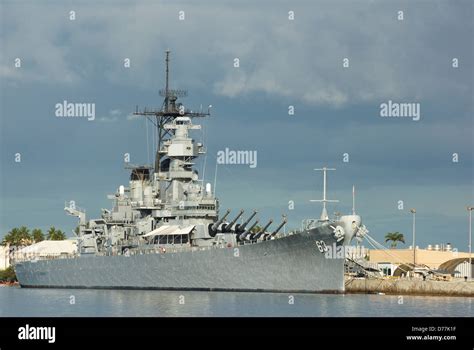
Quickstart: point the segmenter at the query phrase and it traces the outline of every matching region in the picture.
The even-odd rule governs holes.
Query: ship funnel
[[[264,234],[267,229],[273,222],[273,221],[271,218],[268,223],[252,238],[254,239],[258,239]]]
[[[242,224],[237,224],[235,228],[235,232],[239,233],[243,233],[245,230],[245,228],[255,216],[258,213],[256,212],[258,211],[254,210],[250,217]]]
[[[229,208],[226,212],[218,221],[211,225],[209,225],[209,234],[213,237],[216,235],[218,227],[221,225],[229,214],[230,213],[230,209]]]
[[[226,227],[223,227],[222,231],[231,232],[232,227],[243,214],[245,210],[241,209],[238,215],[229,223],[224,226]]]
[[[246,230],[241,234],[240,233],[239,239],[241,240],[245,239],[245,238],[256,225],[258,224],[259,220],[257,219],[250,227],[250,228]]]

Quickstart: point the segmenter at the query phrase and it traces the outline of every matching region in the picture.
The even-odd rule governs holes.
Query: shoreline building
[[[375,263],[385,276],[399,276],[401,272],[396,270],[402,266],[413,266],[414,261],[417,266],[424,266],[432,270],[447,273],[454,277],[469,277],[469,253],[464,252],[460,252],[448,243],[444,244],[429,245],[424,249],[417,247],[414,251],[411,245],[408,249],[373,249],[369,251],[369,263]]]
[[[9,255],[10,247],[8,246],[0,246],[0,270],[4,270],[8,268],[10,265],[10,253]]]
[[[43,259],[63,257],[67,257],[73,255],[77,253],[77,239],[69,239],[67,240],[60,240],[56,241],[52,240],[46,240],[23,247],[13,252],[10,257],[10,262],[15,261],[19,261],[33,259]]]

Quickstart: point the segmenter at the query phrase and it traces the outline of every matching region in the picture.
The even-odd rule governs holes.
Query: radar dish
[[[178,97],[185,97],[187,96],[187,92],[186,90],[176,89],[169,89],[166,93],[166,90],[165,89],[161,89],[159,92],[160,96],[165,97],[169,97],[173,96]]]

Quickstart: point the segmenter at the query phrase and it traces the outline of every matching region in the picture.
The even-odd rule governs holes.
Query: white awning
[[[142,236],[143,237],[148,237],[156,235],[157,229],[156,229],[152,231],[151,231],[148,233]]]
[[[171,225],[157,233],[157,235],[170,235],[179,230],[179,226],[177,225]]]
[[[195,226],[196,225],[185,226],[187,227],[181,228],[178,226],[180,225],[164,225],[142,236],[145,237],[149,237],[159,235],[185,235],[190,233]]]
[[[191,225],[183,228],[180,228],[177,232],[171,233],[174,235],[184,235],[188,234],[194,229],[195,225]]]
[[[178,225],[163,225],[152,231],[144,235],[143,237],[148,237],[157,235],[163,233],[163,232],[174,231],[180,228],[179,227]]]

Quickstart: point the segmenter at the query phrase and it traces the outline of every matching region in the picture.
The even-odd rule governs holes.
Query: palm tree
[[[33,241],[33,239],[29,232],[29,231],[28,227],[23,226],[19,228],[13,228],[4,238],[1,245],[21,246],[30,245]]]
[[[58,229],[57,229],[53,226],[48,230],[47,235],[47,239],[50,240],[65,240],[66,238],[66,237],[65,233]]]
[[[391,241],[390,247],[392,248],[396,248],[397,244],[397,242],[403,242],[401,243],[405,244],[405,239],[403,234],[398,232],[390,232],[385,235],[385,242],[387,242]]]
[[[19,228],[13,228],[12,230],[7,233],[4,237],[2,241],[2,245],[13,245],[13,246],[17,245],[18,229]]]
[[[21,226],[19,229],[19,238],[20,244],[22,244],[27,245],[32,243],[32,237],[29,230],[26,226]]]
[[[32,238],[36,244],[37,243],[42,241],[46,238],[45,237],[41,229],[33,229],[32,232]]]

